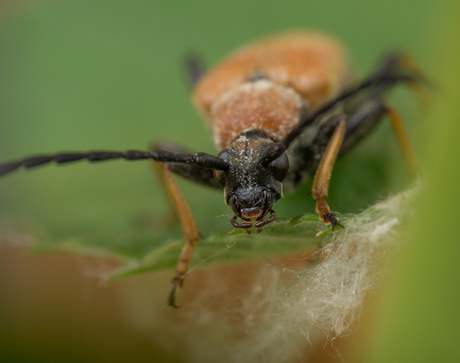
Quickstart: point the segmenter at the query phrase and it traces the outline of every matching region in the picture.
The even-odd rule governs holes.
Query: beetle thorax
[[[234,141],[228,149],[230,167],[234,176],[230,187],[235,188],[251,190],[259,185],[269,177],[269,172],[265,169],[259,167],[259,160],[263,151],[273,142],[265,138],[248,138],[242,134],[235,142]]]
[[[247,130],[262,130],[274,140],[279,140],[285,137],[290,130],[298,123],[302,100],[299,94],[291,88],[282,86],[266,79],[262,79],[254,82],[249,82],[238,85],[223,93],[212,106],[210,116],[212,120],[212,127],[216,146],[220,149],[225,149],[242,133]]]

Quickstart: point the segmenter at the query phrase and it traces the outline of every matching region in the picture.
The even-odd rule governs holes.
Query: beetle
[[[180,254],[168,303],[176,308],[175,295],[183,283],[199,234],[193,215],[172,176],[173,173],[210,187],[222,189],[227,203],[235,213],[230,222],[233,227],[243,229],[249,234],[254,227],[259,232],[277,216],[272,207],[285,191],[291,191],[314,175],[312,196],[316,201],[316,211],[320,219],[334,228],[342,225],[336,215],[332,213],[326,201],[331,174],[336,158],[345,153],[371,132],[383,116],[387,115],[391,121],[408,164],[415,169],[416,160],[397,112],[384,102],[385,92],[399,83],[404,83],[418,90],[425,79],[407,56],[400,54],[389,54],[375,72],[360,82],[354,83],[352,68],[346,52],[341,43],[327,35],[313,32],[296,32],[259,40],[235,52],[205,75],[199,58],[190,57],[187,62],[187,73],[193,89],[193,101],[210,129],[219,153],[215,156],[204,153],[189,154],[184,148],[169,144],[157,144],[149,151],[130,150],[121,152],[114,151],[68,152],[27,157],[19,160],[0,164],[0,176],[6,175],[21,167],[31,168],[51,162],[63,164],[85,159],[94,162],[118,159],[135,160],[152,160],[156,171],[171,197],[171,201],[181,225],[186,243]]]

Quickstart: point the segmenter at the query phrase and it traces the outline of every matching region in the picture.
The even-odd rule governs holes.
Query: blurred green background
[[[440,65],[439,44],[458,47],[454,35],[441,26],[446,20],[448,1],[420,0],[352,1],[196,1],[192,2],[89,0],[59,2],[42,0],[4,3],[0,17],[0,162],[31,154],[64,151],[146,149],[153,140],[171,140],[197,151],[216,153],[209,134],[190,102],[181,61],[189,51],[199,52],[210,66],[236,48],[258,37],[291,29],[308,28],[321,30],[339,37],[348,48],[359,76],[369,74],[386,52],[397,49],[409,51],[428,75],[437,75]],[[141,256],[149,251],[148,237],[163,240],[180,237],[180,229],[158,232],[139,227],[142,220],[159,216],[166,211],[166,203],[147,163],[116,161],[92,166],[84,162],[62,167],[49,166],[32,172],[20,171],[0,181],[0,221],[4,231],[31,231],[45,247],[75,237],[92,246],[107,246],[114,252],[130,256]],[[337,164],[331,184],[330,202],[334,209],[344,213],[358,211],[377,199],[401,189],[405,183],[406,172],[388,123],[383,123],[375,133]],[[200,231],[206,235],[229,232],[230,209],[224,205],[221,193],[180,181],[181,186],[196,216]],[[423,165],[434,125],[409,91],[397,89],[390,97],[390,103],[400,110]],[[277,214],[283,218],[314,210],[307,185],[296,193],[277,203]],[[88,354],[80,359],[96,359]]]
[[[432,14],[433,2],[313,2],[291,1],[276,3],[235,1],[226,3],[206,1],[177,3],[142,1],[73,1],[67,2],[42,1],[28,3],[2,18],[0,37],[1,57],[1,124],[0,134],[1,160],[9,160],[32,154],[65,151],[146,149],[154,140],[171,140],[197,151],[216,153],[209,133],[190,101],[182,64],[184,56],[191,51],[199,52],[210,66],[238,47],[258,37],[297,28],[319,29],[340,38],[348,48],[359,75],[365,75],[375,68],[382,56],[390,50],[405,49],[413,55],[424,69],[427,63],[427,24]],[[92,165],[84,162],[62,167],[48,166],[32,172],[20,171],[2,180],[0,215],[20,217],[23,222],[34,222],[42,241],[54,241],[74,236],[92,239],[92,245],[114,244],[120,253],[140,255],[148,251],[149,244],[132,242],[133,236],[139,235],[138,220],[161,215],[167,208],[148,162],[114,162]],[[356,211],[397,188],[391,186],[403,172],[398,148],[388,124],[384,123],[377,134],[336,166],[330,194],[333,209],[344,213]],[[202,234],[225,233],[230,229],[231,210],[225,206],[220,192],[181,182],[181,186],[194,211]],[[393,104],[402,111],[411,135],[415,135],[422,115],[414,97],[404,89],[392,95]],[[277,203],[278,217],[290,217],[314,209],[307,184],[300,192]],[[164,239],[170,236],[169,232],[158,237]],[[177,228],[172,235],[181,236]]]

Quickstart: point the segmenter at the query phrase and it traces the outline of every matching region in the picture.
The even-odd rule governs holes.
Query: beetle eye
[[[280,182],[283,181],[287,174],[289,170],[289,161],[287,156],[284,152],[279,158],[275,159],[272,163],[272,169],[273,177]]]

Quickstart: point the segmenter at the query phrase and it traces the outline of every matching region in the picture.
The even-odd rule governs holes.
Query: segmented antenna
[[[390,75],[384,74],[390,70],[390,65],[387,67],[383,67],[379,72],[363,81],[363,82],[342,92],[334,98],[314,111],[309,113],[304,109],[301,114],[299,124],[289,132],[287,136],[280,142],[272,144],[265,152],[261,158],[261,162],[264,166],[268,165],[274,160],[281,156],[289,147],[292,142],[303,133],[304,129],[315,122],[318,118],[331,110],[339,103],[348,99],[365,89],[373,86],[381,82],[394,83],[400,81],[409,83],[423,81],[423,79],[411,74]]]
[[[97,162],[118,159],[122,158],[129,161],[151,159],[161,162],[193,164],[203,168],[215,170],[221,170],[226,171],[229,167],[228,163],[217,157],[205,153],[187,154],[180,154],[163,151],[157,152],[149,152],[130,150],[125,152],[107,151],[94,151],[86,153],[61,153],[53,155],[46,155],[26,157],[22,160],[0,164],[0,177],[1,177],[22,167],[28,169],[55,161],[56,163],[61,164],[86,159],[91,162]]]

